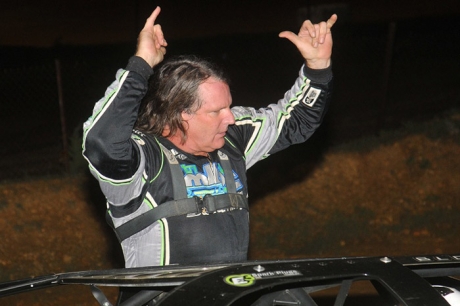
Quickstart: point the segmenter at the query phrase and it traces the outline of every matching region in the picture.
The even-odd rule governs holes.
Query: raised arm
[[[333,14],[327,21],[324,21],[317,24],[314,24],[309,20],[304,21],[297,35],[289,31],[284,31],[279,34],[279,37],[286,38],[292,42],[296,46],[303,57],[308,67],[314,69],[323,69],[330,66],[333,40],[332,39],[331,29],[337,20],[337,15]]]
[[[104,97],[97,102],[93,110],[93,114],[84,124],[84,131],[83,154],[87,159],[94,174],[102,180],[136,181],[132,178],[141,178],[143,164],[142,153],[132,137],[133,127],[137,119],[140,102],[147,91],[149,77],[153,72],[152,68],[163,60],[167,45],[160,25],[155,23],[161,9],[157,7],[147,20],[144,27],[139,34],[136,55],[129,60],[126,69],[120,69],[117,73],[116,80],[109,86]]]

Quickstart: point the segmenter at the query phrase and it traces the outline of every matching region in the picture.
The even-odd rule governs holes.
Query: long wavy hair
[[[182,113],[185,112],[191,114],[200,108],[202,104],[198,92],[198,86],[211,77],[229,84],[229,80],[223,70],[214,63],[196,56],[188,55],[174,57],[166,60],[155,68],[154,73],[150,79],[147,93],[142,100],[137,120],[135,124],[135,128],[145,133],[166,137],[181,133],[181,142],[185,142],[187,135],[182,118]],[[167,135],[163,135],[166,126],[170,129]]]

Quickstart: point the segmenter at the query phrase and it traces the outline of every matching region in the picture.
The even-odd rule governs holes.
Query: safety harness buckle
[[[197,208],[197,213],[203,215],[209,215],[209,213],[208,209],[205,204],[205,198],[199,197],[195,197],[195,201]]]

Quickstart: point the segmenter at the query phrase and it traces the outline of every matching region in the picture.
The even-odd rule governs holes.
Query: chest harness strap
[[[244,209],[248,210],[248,204],[247,199],[244,195],[236,193],[236,185],[230,163],[227,155],[218,150],[219,159],[224,172],[225,182],[228,194],[212,195],[206,195],[202,197],[195,196],[191,198],[187,198],[187,191],[182,170],[176,158],[172,152],[160,144],[163,152],[167,158],[171,172],[174,195],[174,200],[168,201],[138,216],[115,228],[112,219],[107,215],[107,221],[114,230],[120,242],[146,228],[158,220],[164,218],[183,215],[192,214],[208,215],[224,209]]]

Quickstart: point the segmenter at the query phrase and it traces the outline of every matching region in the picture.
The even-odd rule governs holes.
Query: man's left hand
[[[304,21],[297,35],[289,31],[284,31],[279,34],[280,37],[289,39],[298,49],[305,60],[307,66],[313,69],[323,69],[329,67],[331,61],[332,47],[333,43],[331,29],[337,20],[338,16],[334,14],[326,21],[324,21],[317,24],[314,24],[309,20]]]

